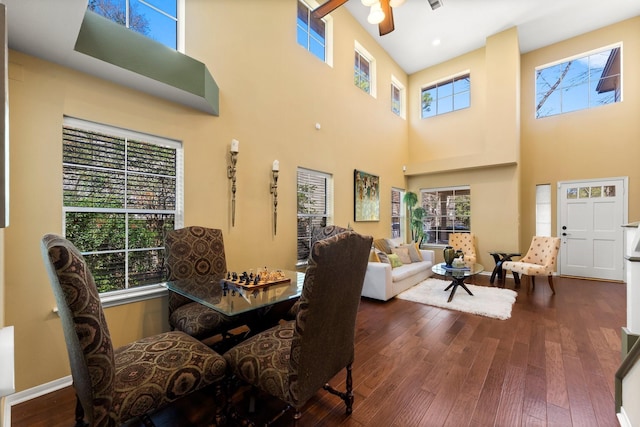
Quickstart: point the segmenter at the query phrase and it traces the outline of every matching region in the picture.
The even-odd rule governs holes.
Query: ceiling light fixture
[[[384,20],[385,16],[379,1],[375,2],[372,6],[371,4],[370,14],[369,14],[367,19],[370,24],[378,24]]]
[[[364,6],[369,7],[373,6],[375,3],[379,3],[379,0],[361,0],[361,2]]]
[[[405,3],[405,0],[390,0],[389,5],[391,6],[389,7],[395,8],[400,6]]]

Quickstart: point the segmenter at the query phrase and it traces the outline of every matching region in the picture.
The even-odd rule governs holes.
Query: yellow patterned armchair
[[[475,237],[474,233],[451,233],[449,236],[449,245],[453,247],[455,250],[459,250],[463,251],[465,264],[470,265],[477,263],[477,258],[475,244]]]
[[[525,256],[518,261],[506,261],[502,264],[503,272],[503,281],[506,276],[506,271],[512,271],[517,288],[520,284],[518,273],[531,277],[531,289],[535,290],[535,276],[547,276],[551,290],[555,295],[555,291],[552,276],[556,268],[558,252],[560,247],[560,238],[554,237],[534,236],[528,251]]]

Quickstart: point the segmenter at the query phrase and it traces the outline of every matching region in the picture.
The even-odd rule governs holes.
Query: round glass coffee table
[[[484,271],[484,267],[480,264],[474,264],[471,266],[467,266],[463,268],[447,267],[445,263],[440,263],[433,266],[432,269],[433,273],[447,278],[451,278],[452,280],[451,284],[445,288],[445,291],[452,289],[447,302],[451,302],[458,287],[462,287],[469,295],[473,296],[472,292],[467,287],[464,282],[467,278]]]

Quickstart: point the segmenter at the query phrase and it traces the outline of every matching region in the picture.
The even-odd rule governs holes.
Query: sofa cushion
[[[388,258],[388,254],[387,254],[384,252],[376,249],[376,254],[379,260],[379,262],[384,263],[390,264],[391,263],[389,259]]]
[[[402,266],[397,268],[393,268],[391,273],[392,275],[392,279],[394,282],[402,280],[406,278],[414,275],[419,271],[428,269],[432,266],[427,262],[422,262],[420,263],[414,263],[402,265]]]

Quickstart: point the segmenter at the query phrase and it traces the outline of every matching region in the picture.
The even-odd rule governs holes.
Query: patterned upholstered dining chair
[[[43,236],[41,248],[62,323],[77,401],[76,410],[76,426],[83,426],[85,415],[91,427],[118,426],[132,419],[141,418],[146,426],[153,425],[148,414],[178,399],[206,386],[217,383],[219,392],[227,369],[224,358],[194,338],[182,332],[169,332],[147,337],[114,349],[94,279],[83,257],[73,244],[60,236],[50,234]],[[223,408],[224,400],[220,399],[219,416]]]
[[[295,320],[285,322],[258,334],[235,346],[224,354],[234,377],[276,397],[295,409],[294,420],[300,419],[302,406],[321,388],[341,397],[345,401],[347,414],[352,413],[353,399],[353,386],[351,366],[354,359],[355,323],[368,259],[373,239],[351,231],[318,241],[314,244],[305,277],[299,308]],[[328,381],[346,367],[346,392],[340,392],[329,386]]]
[[[222,230],[197,226],[192,226],[168,231],[165,237],[165,262],[168,280],[176,280],[216,274],[224,275],[227,271],[227,267]],[[169,292],[168,301],[169,323],[173,330],[179,330],[199,339],[204,339],[219,334],[225,335],[228,330],[238,326],[243,322],[238,318],[231,318],[201,304],[173,292]]]
[[[313,246],[317,241],[325,239],[351,230],[350,228],[345,228],[340,226],[334,225],[329,225],[327,226],[317,227],[313,227],[311,232],[311,236],[310,247],[313,248]],[[298,312],[300,303],[298,299],[292,306],[284,316],[286,320],[293,320]],[[310,254],[311,257],[311,251]]]
[[[449,234],[449,245],[453,247],[456,250],[461,250],[464,255],[464,260],[466,264],[474,264],[477,262],[476,245],[476,239],[474,233],[468,232],[470,233],[453,233]]]
[[[531,283],[531,289],[535,291],[535,276],[546,276],[551,289],[554,295],[555,291],[553,280],[553,273],[556,269],[558,253],[560,246],[560,238],[556,237],[534,236],[526,255],[518,261],[506,261],[502,263],[502,267],[503,271],[502,280],[506,277],[506,271],[512,271],[517,288],[520,284],[518,273],[530,277]]]

